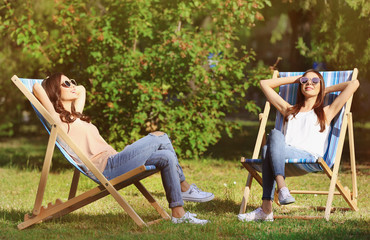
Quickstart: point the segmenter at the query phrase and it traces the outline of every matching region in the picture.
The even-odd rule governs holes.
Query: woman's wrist
[[[78,94],[80,94],[86,92],[86,90],[84,86],[82,85],[78,85],[77,87],[76,85],[76,90]]]

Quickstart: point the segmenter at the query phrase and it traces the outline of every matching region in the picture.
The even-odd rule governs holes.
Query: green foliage
[[[369,27],[370,25],[370,5],[369,1],[361,0],[348,0],[344,1],[338,0],[330,0],[326,1],[320,1],[308,7],[315,19],[311,29],[311,38],[310,46],[306,45],[301,37],[297,43],[297,47],[301,54],[316,61],[321,61],[327,63],[330,68],[341,69],[352,69],[355,67],[359,68],[360,73],[365,76],[369,73],[370,53]]]
[[[283,35],[287,29],[287,27],[289,19],[288,15],[284,13],[282,13],[279,17],[279,19],[277,23],[277,25],[271,33],[271,37],[270,41],[273,45],[274,44],[279,41],[282,40]]]
[[[247,48],[240,42],[237,32],[254,26],[255,21],[264,20],[259,10],[271,3],[267,0],[251,0],[228,1],[221,0],[193,1],[153,0],[129,1],[99,1],[87,3],[80,0],[58,1],[53,2],[44,0],[34,1],[27,0],[21,3],[5,1],[1,9],[1,31],[4,37],[32,61],[32,70],[39,69],[34,77],[45,77],[41,72],[56,69],[76,78],[85,85],[89,91],[87,112],[100,128],[103,136],[119,150],[125,146],[152,131],[159,130],[166,132],[171,136],[176,150],[182,157],[195,158],[221,137],[221,132],[225,131],[230,134],[238,125],[224,121],[225,115],[243,107],[252,112],[257,112],[257,107],[254,102],[247,99],[245,93],[250,86],[255,85],[259,79],[246,77],[246,73],[255,56],[253,50]],[[211,52],[215,55],[216,67],[210,68],[207,58]]]
[[[257,107],[243,96],[250,83],[245,78],[245,69],[253,56],[250,51],[234,48],[234,42],[238,40],[234,33],[238,30],[238,26],[247,26],[253,22],[258,8],[264,6],[241,1],[239,5],[233,2],[215,1],[202,2],[196,1],[187,3],[180,1],[163,2],[146,0],[144,4],[136,2],[106,4],[110,15],[102,15],[98,25],[101,30],[91,41],[88,72],[92,77],[92,93],[91,98],[94,108],[103,109],[103,116],[98,119],[98,125],[108,130],[109,142],[115,142],[118,149],[151,131],[159,130],[167,132],[171,137],[178,154],[184,157],[196,157],[210,145],[216,143],[224,129],[228,132],[237,126],[224,120],[225,115],[241,106],[245,106],[252,110]],[[217,59],[218,63],[215,68],[210,69],[206,60],[209,53],[222,53]],[[120,9],[130,15],[115,14],[110,9]]]

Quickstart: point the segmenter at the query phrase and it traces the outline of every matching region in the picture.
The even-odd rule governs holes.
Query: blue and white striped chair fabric
[[[323,158],[330,169],[334,164],[335,157],[338,144],[339,136],[343,118],[345,105],[331,123],[331,130],[329,136],[328,148]],[[322,170],[318,163],[318,159],[313,158],[311,159],[286,159],[286,176],[297,176],[312,172],[317,172]],[[353,70],[348,71],[332,71],[320,72],[323,76],[326,87],[351,80]],[[295,104],[299,84],[294,84],[284,85],[280,87],[279,94],[288,102],[293,105]],[[251,164],[254,169],[261,172],[262,170],[262,159],[246,159],[245,161]],[[283,127],[283,118],[279,111],[277,112],[275,126],[276,129],[282,131]],[[340,92],[335,92],[326,95],[324,102],[325,105],[331,104]],[[297,76],[301,75],[305,72],[279,72],[280,77]]]
[[[68,161],[77,169],[86,176],[88,177],[97,183],[100,183],[98,179],[91,173],[75,153],[62,139],[58,138],[57,137],[56,145],[61,152]],[[32,92],[33,86],[36,82],[37,83],[41,84],[43,80],[41,79],[33,79],[19,78],[22,82],[30,92]],[[41,122],[49,134],[50,134],[50,125],[45,119],[39,111],[31,104]],[[149,166],[144,166],[146,167],[146,171],[152,171],[157,169],[154,165],[147,165]]]

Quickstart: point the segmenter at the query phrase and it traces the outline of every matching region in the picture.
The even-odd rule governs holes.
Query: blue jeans
[[[182,198],[180,183],[186,180],[174,150],[169,137],[165,134],[158,136],[149,133],[148,135],[140,139],[132,144],[127,146],[120,152],[108,158],[107,166],[103,172],[103,175],[109,180],[121,175],[133,169],[142,165],[155,165],[161,172],[162,182],[166,193],[166,197],[170,208],[184,205]]]
[[[285,159],[292,158],[312,158],[313,155],[303,150],[301,150],[286,144],[285,140],[285,136],[279,130],[273,129],[270,133],[268,138],[267,143],[262,149],[262,171],[263,193],[262,200],[274,200],[275,182],[276,176],[280,175],[285,178]]]

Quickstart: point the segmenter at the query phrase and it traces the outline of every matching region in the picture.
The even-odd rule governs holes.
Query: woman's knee
[[[169,150],[160,150],[161,154],[162,152],[162,157],[167,160],[168,165],[173,165],[174,167],[177,163],[176,159],[174,155],[174,153]]]
[[[279,130],[275,129],[272,129],[269,135],[269,137],[275,138],[279,138],[283,137],[284,139],[284,137],[283,133]]]
[[[156,132],[152,132],[151,134],[157,136],[161,136],[165,134],[165,132],[159,131],[154,131]]]
[[[266,159],[268,147],[267,145],[264,145],[261,150],[261,156],[262,160]]]
[[[161,165],[162,167],[169,166],[175,166],[177,163],[176,159],[174,156],[173,152],[172,152],[168,150],[159,150],[155,152],[156,153],[152,156],[153,157],[146,162],[152,163],[156,163],[154,165],[158,164],[158,166]]]
[[[276,129],[272,129],[270,133],[268,139],[269,137],[268,141],[270,144],[279,143],[285,143],[285,138],[282,132]]]

